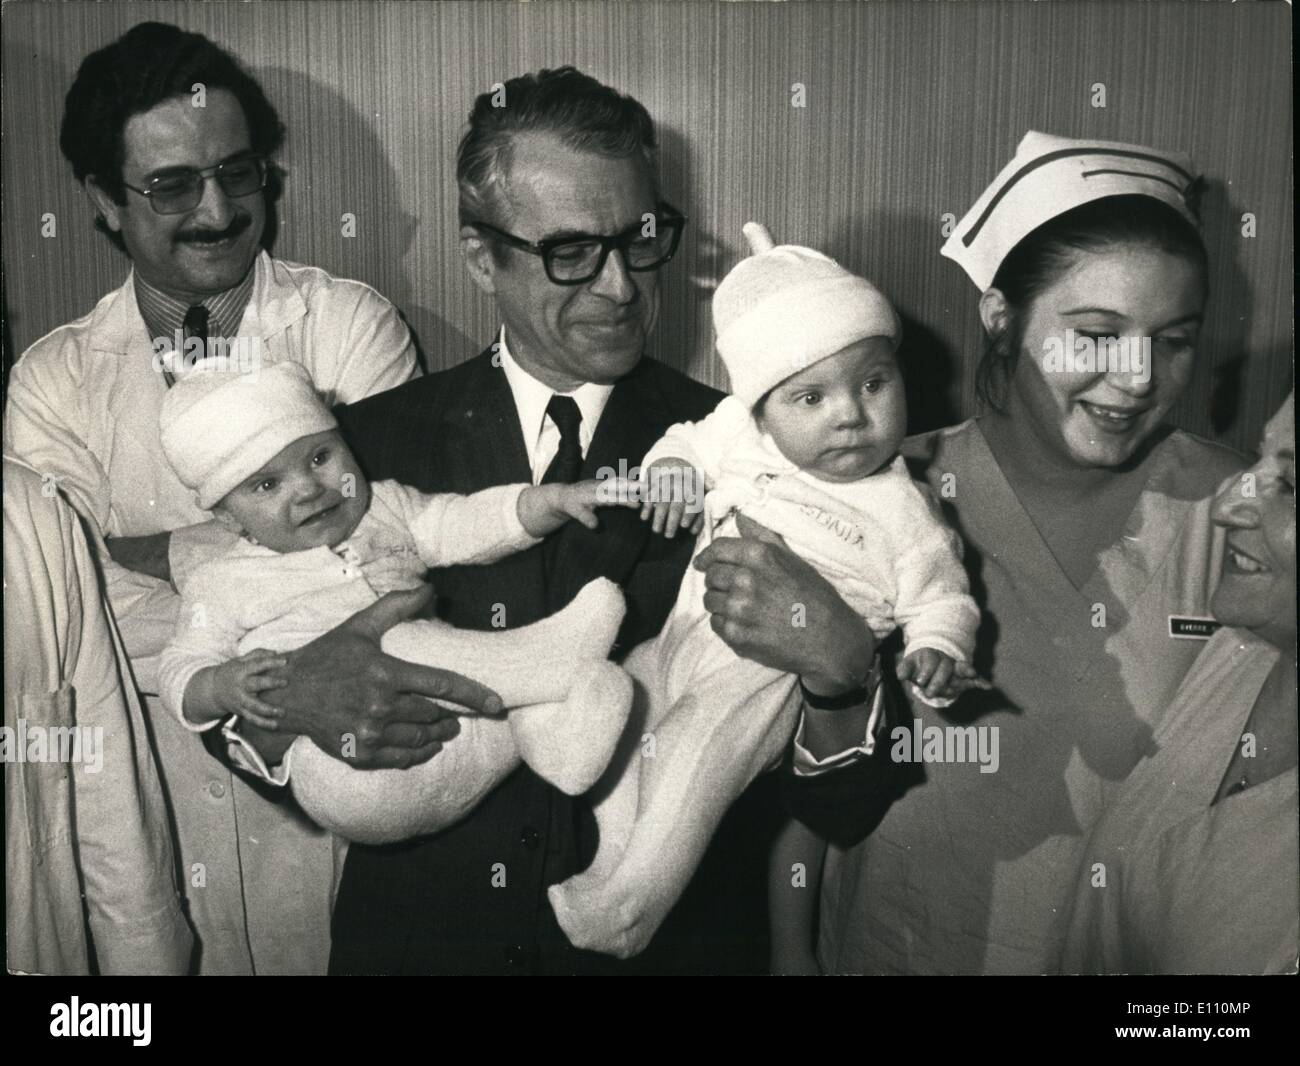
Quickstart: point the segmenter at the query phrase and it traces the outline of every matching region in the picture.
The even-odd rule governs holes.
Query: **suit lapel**
[[[420,484],[430,490],[471,494],[497,485],[531,482],[531,473],[514,402],[503,371],[493,364],[491,348],[469,363],[454,384],[455,394],[442,401],[437,423],[426,431],[431,437],[422,451],[427,474]],[[432,578],[438,600],[438,616],[462,628],[489,629],[504,623],[509,627],[527,624],[545,615],[543,558],[540,546],[510,555],[490,566],[455,566],[434,571]]]
[[[431,461],[437,469],[447,471],[455,481],[454,491],[470,493],[495,485],[531,481],[531,472],[514,401],[503,370],[492,363],[492,348],[478,357],[461,395],[447,404]]]

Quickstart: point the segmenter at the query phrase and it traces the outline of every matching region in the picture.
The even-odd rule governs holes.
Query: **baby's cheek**
[[[906,436],[906,422],[905,416],[899,418],[889,427],[889,431],[882,443],[891,454],[900,448]]]
[[[795,426],[784,420],[771,419],[768,423],[768,431],[784,457],[799,467],[807,467],[814,464],[823,447],[824,430],[806,425]]]

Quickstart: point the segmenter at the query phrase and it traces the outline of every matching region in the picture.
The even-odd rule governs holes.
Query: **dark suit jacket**
[[[766,970],[765,856],[783,813],[775,774],[758,781],[728,814],[694,880],[646,952],[626,965],[570,947],[554,920],[544,889],[584,867],[594,853],[597,838],[589,806],[563,795],[521,766],[461,823],[437,835],[384,847],[351,847],[334,916],[332,973],[752,973]],[[438,615],[458,627],[488,629],[501,604],[509,627],[531,623],[566,605],[586,582],[603,575],[623,586],[629,608],[614,651],[615,658],[657,633],[670,611],[691,552],[692,539],[654,537],[632,509],[607,508],[595,533],[572,521],[546,543],[489,565],[445,568],[432,573]],[[473,360],[338,410],[340,424],[368,478],[397,480],[424,491],[470,493],[495,485],[532,480],[512,393],[490,350]],[[581,476],[594,478],[602,467],[633,467],[671,424],[708,415],[722,394],[646,357],[614,388],[589,448]],[[841,831],[852,784],[801,790],[787,781],[788,805],[814,826],[830,817]],[[878,779],[858,772],[859,790],[879,790]]]

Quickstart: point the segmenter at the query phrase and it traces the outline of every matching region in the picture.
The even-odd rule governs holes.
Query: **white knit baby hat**
[[[830,258],[810,248],[791,245],[776,246],[765,227],[750,221],[742,229],[753,254],[739,263],[720,283],[712,300],[718,352],[728,369],[733,394],[750,408],[778,383],[857,341],[871,337],[887,337],[896,346],[902,333],[898,317],[884,295],[868,281],[849,272]]]
[[[256,373],[233,373],[225,369],[208,369],[202,361],[178,378],[163,401],[160,416],[160,433],[163,452],[181,482],[197,492],[198,506],[208,510],[292,442],[303,437],[337,428],[336,420],[317,395],[308,371],[298,363],[286,361],[262,368]]]

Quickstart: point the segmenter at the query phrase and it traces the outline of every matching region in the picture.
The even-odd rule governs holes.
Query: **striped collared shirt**
[[[183,335],[183,321],[190,306],[148,284],[137,271],[134,275],[134,287],[139,310],[151,338],[167,338],[170,343],[178,334]],[[202,300],[202,304],[209,312],[209,337],[235,337],[252,294],[256,272],[256,259],[242,281],[237,286]]]

